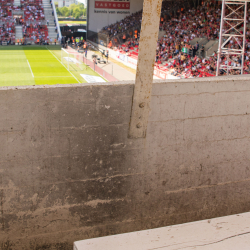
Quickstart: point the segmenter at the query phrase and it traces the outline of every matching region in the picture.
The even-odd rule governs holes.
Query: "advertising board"
[[[88,30],[94,32],[99,32],[102,28],[115,23],[134,13],[139,11],[142,10],[143,6],[143,0],[137,0],[119,1],[109,0],[105,1],[93,0],[88,0]]]
[[[106,1],[95,1],[95,8],[98,9],[130,9],[130,2],[122,2]]]

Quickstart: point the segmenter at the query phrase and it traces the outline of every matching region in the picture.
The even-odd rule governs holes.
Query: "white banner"
[[[88,83],[93,83],[106,82],[105,80],[100,77],[91,75],[81,74],[81,78],[82,76],[84,80],[85,79]]]

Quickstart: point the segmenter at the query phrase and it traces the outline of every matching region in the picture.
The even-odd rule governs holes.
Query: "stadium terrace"
[[[208,77],[216,75],[218,42],[220,29],[221,11],[221,1],[204,1],[199,5],[194,7],[187,1],[163,1],[160,25],[159,24],[160,34],[157,46],[155,62],[155,69],[168,75],[175,76],[178,78]],[[103,27],[101,33],[106,34],[109,38],[109,47],[127,56],[137,60],[138,56],[140,39],[140,27],[142,16],[142,11],[129,15],[122,20],[110,25]],[[244,70],[244,74],[249,74],[250,58],[250,28],[247,26],[246,36],[245,53]],[[222,59],[222,64],[241,66],[241,58],[235,54],[228,63],[226,55]],[[231,49],[236,49],[243,45],[243,41],[241,38],[236,38],[235,41],[228,42],[227,47]],[[240,70],[230,70],[229,75],[241,74]],[[247,24],[250,20],[250,8],[248,8],[248,17]],[[231,27],[227,25],[223,28],[228,29]],[[222,71],[222,75],[227,73]],[[245,13],[241,12],[242,16]]]

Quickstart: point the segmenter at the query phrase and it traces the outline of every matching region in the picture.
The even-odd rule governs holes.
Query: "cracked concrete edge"
[[[133,232],[125,234],[120,234],[113,236],[84,240],[75,242],[74,245],[79,249],[93,250],[98,248],[98,246],[102,246],[102,249],[113,249],[112,246],[118,246],[115,248],[120,250],[125,249],[125,245],[129,249],[133,250],[138,249],[140,243],[140,249],[146,250],[166,249],[171,250],[194,249],[211,249],[215,250],[222,249],[229,249],[227,246],[234,246],[228,241],[241,236],[241,242],[238,246],[240,250],[243,245],[248,250],[249,235],[250,233],[248,225],[250,217],[250,212],[247,213],[237,214],[229,216],[225,216],[211,219],[198,221],[164,227],[153,229]],[[248,237],[247,239],[242,237]],[[216,246],[210,247],[216,244]],[[209,248],[203,248],[207,246]],[[236,248],[229,248],[232,249]]]
[[[48,85],[36,85],[16,86],[12,86],[0,87],[0,91],[7,90],[15,90],[36,89],[44,89],[65,88],[75,88],[89,86],[109,86],[130,85],[134,85],[136,81],[118,81],[120,82],[92,83],[68,84]],[[155,80],[154,79],[153,84],[173,84],[190,83],[195,83],[199,84],[210,82],[226,82],[227,80],[240,81],[250,81],[250,75],[243,75],[241,76],[226,76],[216,77],[198,78],[180,79],[176,80],[172,79],[168,80]]]

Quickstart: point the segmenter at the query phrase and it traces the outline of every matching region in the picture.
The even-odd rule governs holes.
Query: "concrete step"
[[[55,27],[55,22],[54,24],[55,17],[52,15],[53,9],[51,6],[50,2],[48,0],[44,0],[43,2],[44,12],[46,22],[48,19],[49,23],[48,27],[49,29],[49,26]]]
[[[51,30],[48,30],[48,33],[51,34],[57,34],[57,31],[56,33],[55,29]]]
[[[55,30],[55,26],[53,27],[48,27],[48,31],[50,39],[51,38],[57,38],[57,32]]]
[[[44,11],[44,14],[51,15],[52,17],[52,9],[46,11]]]
[[[47,25],[48,29],[48,33],[49,37],[53,39],[56,38],[57,38],[57,31],[55,31],[55,29],[56,25],[54,21],[55,21],[55,17],[56,13],[53,14],[55,15],[52,15],[53,9],[49,0],[43,0],[43,4],[45,19],[47,21],[49,21],[49,25]]]
[[[214,52],[215,51],[219,50],[218,49],[219,43],[219,39],[217,39],[217,41],[216,39],[214,43],[206,52],[206,56],[211,56]]]
[[[194,39],[190,41],[191,46],[192,45],[195,45],[197,41],[200,45],[200,41],[201,42],[203,38],[194,38]]]
[[[54,30],[49,30],[48,32],[51,34],[56,34],[58,33]]]
[[[51,35],[49,32],[49,38],[57,38],[57,34],[52,33]]]
[[[20,0],[14,0],[14,6],[21,6],[21,4]]]
[[[23,35],[22,26],[15,26],[15,35],[16,39],[23,39]]]

